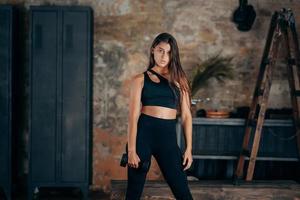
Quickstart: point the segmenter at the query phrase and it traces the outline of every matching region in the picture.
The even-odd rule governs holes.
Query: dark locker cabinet
[[[12,148],[14,139],[13,137],[14,133],[13,126],[13,95],[12,91],[13,85],[13,70],[15,63],[13,58],[15,54],[14,53],[14,48],[15,40],[14,33],[15,11],[12,6],[5,6],[1,5],[0,8],[0,190],[4,191],[4,193],[7,199],[11,199],[12,177],[12,167],[14,167],[12,161],[13,148]]]
[[[89,7],[75,6],[70,7],[62,6],[32,6],[30,9],[30,118],[29,155],[29,172],[28,195],[31,200],[35,188],[44,187],[79,187],[86,199],[90,180],[91,152],[91,127],[92,65],[92,11]]]

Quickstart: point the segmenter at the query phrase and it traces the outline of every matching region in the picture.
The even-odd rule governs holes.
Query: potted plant
[[[191,89],[192,103],[193,105],[202,100],[196,99],[194,98],[199,89],[203,87],[207,86],[208,80],[212,78],[216,78],[218,81],[222,82],[226,79],[231,79],[234,77],[232,61],[233,57],[227,57],[221,56],[220,53],[217,54],[211,57],[196,65],[196,67],[192,70],[191,81]],[[229,116],[229,112],[219,110],[210,110],[206,111],[206,116],[209,117],[223,118]]]

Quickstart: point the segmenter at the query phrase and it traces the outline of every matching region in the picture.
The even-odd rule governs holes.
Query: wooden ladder
[[[282,9],[280,12],[276,11],[272,16],[269,30],[262,59],[251,106],[247,121],[246,122],[246,128],[242,146],[242,150],[239,156],[237,167],[234,177],[234,181],[236,181],[242,177],[244,168],[245,159],[249,157],[249,161],[246,178],[246,181],[252,181],[261,135],[262,129],[264,122],[265,114],[267,107],[270,90],[272,82],[272,72],[275,65],[279,47],[279,44],[283,41],[283,47],[286,51],[286,57],[291,100],[293,109],[293,120],[296,131],[298,151],[298,156],[300,156],[300,138],[299,134],[300,128],[300,87],[299,83],[300,71],[300,61],[299,46],[294,17],[291,10]],[[249,142],[252,129],[255,129],[252,148],[250,155],[249,146]]]

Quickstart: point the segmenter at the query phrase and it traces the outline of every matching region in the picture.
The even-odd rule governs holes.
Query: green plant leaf
[[[223,82],[227,79],[232,79],[234,78],[234,74],[232,62],[233,57],[224,57],[220,56],[220,53],[217,54],[198,64],[196,66],[192,71],[191,82],[191,92],[193,97],[201,87],[207,86],[207,84],[208,80],[212,78],[216,78],[218,81]]]

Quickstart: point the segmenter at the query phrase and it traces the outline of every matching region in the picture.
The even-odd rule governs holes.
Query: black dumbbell
[[[148,171],[150,166],[150,162],[148,161],[140,161],[138,165],[138,168],[137,169],[142,171],[146,171],[146,172]],[[120,166],[125,167],[126,167],[126,166],[128,162],[128,143],[126,143],[126,153],[123,154],[120,162]]]
[[[147,172],[150,166],[150,162],[148,161],[140,161],[138,165],[138,168],[137,169],[142,171]],[[125,167],[126,167],[126,166],[128,162],[128,154],[126,153],[125,152],[122,156],[120,163],[120,166]]]

